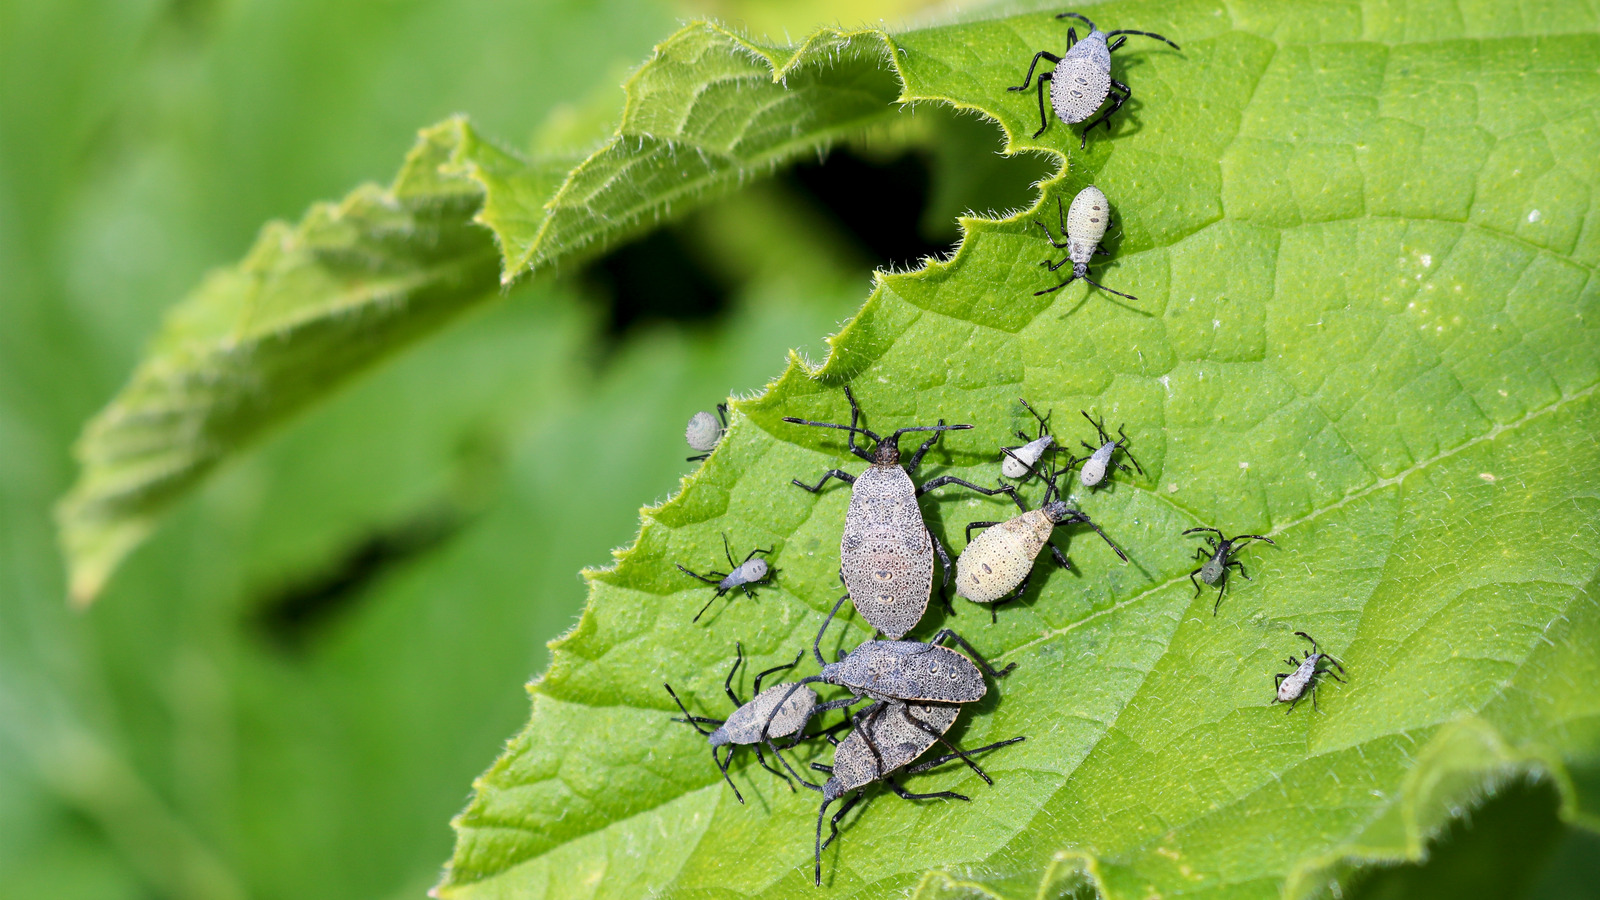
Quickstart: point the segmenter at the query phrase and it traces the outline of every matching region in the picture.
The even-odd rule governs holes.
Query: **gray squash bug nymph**
[[[795,479],[792,484],[816,494],[830,477],[853,486],[841,539],[841,579],[862,617],[888,637],[898,639],[917,625],[926,610],[933,586],[933,555],[936,550],[943,566],[946,587],[950,576],[950,558],[942,543],[926,528],[917,496],[947,484],[957,484],[987,495],[1015,492],[1010,484],[988,489],[948,474],[917,486],[910,477],[942,431],[972,429],[968,424],[902,427],[885,438],[857,425],[862,414],[848,386],[844,391],[852,409],[850,426],[785,417],[783,422],[848,431],[848,451],[871,464],[859,477],[837,469],[828,470],[814,486]],[[901,464],[898,442],[902,433],[934,431],[905,465]],[[855,446],[857,433],[875,441],[874,453]]]
[[[716,588],[715,592],[693,619],[696,623],[714,601],[736,588],[743,590],[748,597],[755,599],[749,585],[765,583],[771,571],[767,560],[754,558],[758,554],[767,554],[772,552],[771,548],[763,549],[753,549],[741,563],[734,564],[727,536],[723,533],[725,552],[731,571],[727,572],[712,570],[704,574],[697,573],[677,563],[677,568],[687,574]]]
[[[1295,669],[1290,673],[1280,673],[1276,675],[1276,692],[1273,703],[1288,703],[1287,715],[1309,690],[1315,712],[1317,708],[1316,693],[1317,683],[1322,675],[1327,675],[1342,683],[1346,681],[1340,674],[1347,674],[1338,660],[1320,650],[1316,641],[1303,631],[1294,633],[1312,644],[1312,652],[1307,654],[1302,662],[1291,655],[1285,662]],[[1331,663],[1338,671],[1340,675],[1325,667],[1323,663]]]
[[[1050,499],[1057,494],[1057,480],[1065,470],[1051,472],[1043,504],[1031,512],[1017,499],[1023,514],[1003,522],[973,522],[966,525],[968,542],[957,560],[956,590],[958,595],[977,603],[991,604],[992,621],[999,606],[1019,598],[1026,589],[1038,553],[1048,543],[1054,560],[1064,568],[1071,568],[1063,552],[1050,541],[1054,528],[1062,524],[1084,524],[1093,529],[1126,562],[1127,556],[1088,516],[1063,501]],[[974,528],[989,528],[974,541],[970,535]]]
[[[700,451],[698,455],[687,457],[685,461],[700,461],[706,459],[719,443],[727,427],[727,403],[719,403],[716,408],[717,416],[705,411],[696,412],[690,419],[686,427],[685,438],[688,445],[693,450]]]
[[[1021,406],[1039,422],[1037,437],[1031,439],[1022,431],[1016,432],[1018,438],[1026,442],[1018,446],[999,448],[1002,456],[1001,472],[1003,476],[1021,481],[1032,475],[1040,475],[1037,466],[1043,455],[1054,448],[1054,438],[1048,428],[1048,415],[1041,417],[1025,399],[1018,398]]]
[[[1184,536],[1199,532],[1213,532],[1215,537],[1207,533],[1205,537],[1208,547],[1196,548],[1195,559],[1205,559],[1204,564],[1189,575],[1190,581],[1196,585],[1196,597],[1201,591],[1200,583],[1194,581],[1196,574],[1206,585],[1218,585],[1218,594],[1214,609],[1215,616],[1226,588],[1228,568],[1237,568],[1239,574],[1247,580],[1251,580],[1240,562],[1232,557],[1249,540],[1259,540],[1275,546],[1275,542],[1262,535],[1239,535],[1231,538],[1225,537],[1220,530],[1208,527],[1197,527],[1183,531]]]
[[[793,791],[794,786],[787,776],[769,764],[762,752],[760,744],[766,742],[776,755],[778,749],[771,744],[771,738],[795,736],[790,746],[800,741],[802,728],[820,711],[815,693],[808,688],[789,692],[789,684],[774,685],[762,691],[762,680],[773,673],[793,668],[799,662],[800,656],[792,663],[777,666],[759,673],[754,680],[755,696],[747,703],[739,699],[731,683],[743,660],[741,645],[736,644],[736,659],[724,682],[725,691],[736,708],[726,721],[691,715],[669,683],[663,685],[683,712],[685,718],[672,720],[689,724],[708,739],[713,760],[741,804],[745,802],[728,774],[735,746],[748,745],[753,747],[762,766],[785,781]],[[725,758],[719,759],[718,750],[725,746],[729,748]],[[701,725],[714,725],[716,730],[708,731]]]
[[[1083,486],[1093,488],[1102,483],[1109,468],[1113,466],[1130,475],[1133,470],[1115,460],[1115,453],[1120,449],[1141,476],[1145,474],[1137,460],[1127,448],[1130,441],[1119,424],[1119,440],[1112,440],[1103,426],[1103,416],[1098,422],[1085,411],[1079,411],[1096,428],[1099,446],[1081,442],[1085,448],[1091,451],[1089,455],[1081,459],[1074,458],[1068,464],[1068,469],[1081,462],[1080,481]]]
[[[1182,49],[1167,38],[1150,32],[1121,29],[1103,33],[1086,16],[1070,12],[1057,15],[1055,19],[1074,18],[1086,24],[1091,31],[1080,41],[1073,26],[1068,29],[1068,50],[1063,58],[1043,50],[1035,54],[1023,83],[1007,90],[1017,92],[1027,90],[1040,58],[1055,64],[1054,72],[1039,74],[1037,89],[1041,128],[1032,135],[1036,139],[1050,126],[1044,96],[1046,82],[1050,82],[1050,103],[1057,117],[1067,125],[1083,122],[1101,108],[1108,96],[1112,96],[1112,106],[1098,119],[1084,128],[1079,149],[1086,148],[1087,135],[1094,127],[1103,123],[1110,132],[1109,118],[1131,97],[1131,88],[1111,77],[1111,53],[1121,47],[1128,35],[1141,35],[1162,41],[1175,49]]]
[[[1088,268],[1094,255],[1107,255],[1099,246],[1109,224],[1109,203],[1104,193],[1091,184],[1077,194],[1063,218],[1060,201],[1057,197],[1059,226],[1064,240],[1058,242],[1044,223],[1033,220],[1043,231],[1053,247],[1068,250],[1067,255],[1061,261],[1053,263],[1047,258],[1039,264],[1053,273],[1069,262],[1072,266],[1072,274],[1055,286],[1034,292],[1034,296],[1040,296],[1060,290],[1075,280],[1082,280],[1094,287],[1111,294],[1136,301],[1137,297],[1111,289],[1088,278]]]
[[[824,794],[817,820],[814,881],[821,886],[821,852],[839,836],[839,822],[860,801],[862,789],[880,780],[899,797],[909,800],[948,799],[970,801],[970,797],[951,791],[912,793],[900,785],[893,776],[903,768],[906,775],[923,772],[960,758],[991,786],[993,781],[970,757],[1025,740],[1020,736],[963,752],[943,738],[959,715],[959,707],[933,704],[894,704],[881,701],[860,711],[852,719],[853,730],[842,741],[829,736],[836,748],[832,765],[813,763],[812,768],[830,775],[821,787],[794,774],[803,785]],[[904,768],[937,743],[942,743],[953,752],[910,768]],[[822,825],[828,806],[847,794],[851,795],[830,820],[831,832],[826,842],[822,839]]]

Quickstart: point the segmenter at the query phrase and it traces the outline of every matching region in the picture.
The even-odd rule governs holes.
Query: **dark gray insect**
[[[706,459],[719,443],[727,427],[727,403],[719,403],[716,408],[717,414],[714,418],[710,412],[702,411],[696,412],[688,422],[685,434],[686,442],[691,449],[701,452],[698,455],[687,457],[685,461],[700,461]]]
[[[1050,546],[1053,558],[1062,568],[1070,568],[1065,554],[1049,540],[1055,527],[1062,524],[1085,524],[1095,530],[1125,562],[1128,558],[1087,515],[1052,497],[1057,495],[1057,480],[1066,470],[1051,471],[1043,504],[1038,510],[1029,511],[1019,498],[1017,503],[1023,514],[1003,522],[971,522],[966,527],[968,543],[957,560],[956,590],[958,595],[977,603],[991,604],[992,619],[997,608],[1018,598],[1026,589],[1037,555],[1046,543]],[[974,528],[989,528],[974,541],[970,535]]]
[[[1126,473],[1132,474],[1132,470],[1115,460],[1115,452],[1121,448],[1125,457],[1132,462],[1140,475],[1144,475],[1142,467],[1126,447],[1130,442],[1119,424],[1119,440],[1112,440],[1103,426],[1103,415],[1101,421],[1096,421],[1085,411],[1081,411],[1082,415],[1096,428],[1099,442],[1099,447],[1081,442],[1092,453],[1081,459],[1072,459],[1068,464],[1068,468],[1081,462],[1080,481],[1083,486],[1093,488],[1102,482],[1110,466],[1114,466]]]
[[[737,587],[753,600],[754,595],[749,586],[753,584],[765,583],[771,571],[767,560],[755,558],[756,554],[769,554],[773,549],[753,549],[741,563],[734,564],[727,536],[723,533],[725,552],[731,571],[727,572],[712,570],[700,575],[678,563],[677,567],[683,572],[701,581],[717,587],[712,597],[693,619],[696,623],[714,601]]]
[[[794,737],[785,747],[791,747],[808,737],[802,732],[812,718],[845,706],[837,701],[819,704],[816,694],[809,688],[790,690],[792,683],[777,684],[762,690],[762,681],[768,675],[793,668],[803,655],[803,651],[789,664],[772,667],[757,674],[753,686],[755,694],[748,703],[741,701],[732,686],[732,680],[743,662],[742,645],[736,642],[736,659],[724,682],[725,692],[737,708],[725,721],[692,715],[669,684],[663,685],[683,712],[685,718],[672,720],[689,724],[708,738],[713,759],[740,803],[745,802],[727,773],[737,745],[752,746],[761,765],[794,788],[788,777],[768,763],[760,748],[763,743],[781,760],[778,747],[771,742],[774,738]],[[725,745],[729,748],[725,758],[719,760],[717,750]],[[706,731],[701,725],[716,725],[713,731]]]
[[[996,679],[1006,677],[1016,666],[1015,662],[997,671],[963,638],[951,629],[943,629],[927,642],[867,640],[833,664],[826,663],[820,651],[820,640],[847,598],[840,598],[819,630],[813,646],[814,655],[821,667],[821,672],[794,683],[789,690],[796,691],[808,684],[823,683],[844,687],[851,696],[833,702],[841,708],[869,698],[882,701],[959,704],[976,702],[984,697],[987,691],[984,673]],[[971,658],[941,644],[946,639],[952,639],[970,654]]]
[[[1040,475],[1037,466],[1044,454],[1053,449],[1054,439],[1048,428],[1048,415],[1041,417],[1025,399],[1018,398],[1021,404],[1039,423],[1037,437],[1030,439],[1023,431],[1016,432],[1018,438],[1026,442],[1018,446],[1000,448],[1002,456],[1001,474],[1005,477],[1024,481],[1029,475]]]
[[[1312,696],[1314,709],[1317,710],[1316,689],[1320,676],[1327,675],[1344,684],[1345,679],[1322,665],[1330,662],[1342,674],[1347,674],[1338,660],[1320,650],[1316,641],[1303,631],[1294,633],[1312,644],[1312,652],[1307,654],[1302,662],[1291,655],[1285,662],[1295,669],[1290,673],[1280,673],[1276,675],[1276,694],[1273,702],[1289,704],[1287,715],[1309,690]]]
[[[1039,263],[1053,273],[1070,262],[1072,266],[1072,275],[1053,287],[1034,292],[1034,296],[1040,296],[1060,290],[1075,280],[1081,279],[1100,290],[1137,302],[1137,297],[1108,288],[1088,278],[1088,267],[1095,255],[1110,255],[1099,246],[1109,225],[1109,201],[1097,187],[1090,185],[1082,189],[1075,197],[1070,207],[1063,217],[1058,197],[1058,223],[1063,239],[1058,242],[1044,223],[1033,220],[1044,232],[1051,245],[1058,249],[1067,248],[1067,254],[1061,261],[1052,263],[1048,258]]]
[[[815,763],[811,767],[830,776],[821,787],[794,774],[803,785],[824,794],[817,821],[814,881],[821,885],[821,852],[839,836],[839,823],[863,796],[862,789],[880,780],[899,797],[909,800],[940,799],[971,800],[964,795],[949,790],[918,794],[905,790],[894,777],[902,768],[907,775],[919,773],[960,758],[991,786],[993,781],[970,757],[1025,740],[1020,736],[963,752],[943,738],[958,716],[960,707],[934,704],[904,704],[881,701],[860,711],[852,720],[853,730],[841,741],[830,736],[836,747],[832,766]],[[904,768],[937,742],[944,744],[953,752],[910,768]],[[831,832],[826,842],[821,838],[822,823],[829,805],[847,794],[851,795],[830,820]]]
[[[915,627],[926,610],[933,586],[933,555],[936,550],[942,562],[946,587],[950,576],[950,558],[942,543],[927,530],[916,497],[946,484],[957,484],[987,495],[1015,492],[1010,484],[988,489],[947,474],[916,487],[910,476],[942,431],[972,429],[968,424],[905,427],[884,438],[858,425],[861,411],[848,386],[844,391],[852,409],[851,424],[845,425],[784,417],[786,423],[847,430],[849,451],[872,465],[858,477],[832,468],[814,486],[793,479],[795,485],[816,494],[830,477],[854,486],[842,535],[840,576],[856,606],[866,620],[890,638],[898,639]],[[906,465],[901,464],[898,443],[901,434],[923,431],[937,432],[919,448]],[[858,433],[876,442],[872,453],[854,445]]]
[[[1043,50],[1035,54],[1023,83],[1007,90],[1017,92],[1027,90],[1040,58],[1057,65],[1052,72],[1039,74],[1037,90],[1041,128],[1032,135],[1038,137],[1050,126],[1044,99],[1045,82],[1050,82],[1051,105],[1058,119],[1069,125],[1085,121],[1103,105],[1109,94],[1113,99],[1112,105],[1101,117],[1084,128],[1080,148],[1085,148],[1089,131],[1103,123],[1110,132],[1109,118],[1131,97],[1131,88],[1111,77],[1111,53],[1122,46],[1128,35],[1140,35],[1163,41],[1175,49],[1182,49],[1162,35],[1149,32],[1121,29],[1103,33],[1084,15],[1069,12],[1056,15],[1055,19],[1074,18],[1086,24],[1091,31],[1080,41],[1077,37],[1075,27],[1069,27],[1067,51],[1063,58]]]
[[[1206,535],[1207,548],[1196,548],[1195,558],[1206,560],[1203,565],[1190,574],[1191,582],[1195,584],[1197,597],[1201,590],[1200,584],[1194,580],[1196,575],[1207,585],[1219,585],[1219,593],[1213,609],[1216,614],[1226,587],[1228,568],[1237,568],[1239,574],[1247,580],[1251,580],[1240,562],[1231,558],[1249,540],[1259,540],[1275,546],[1275,542],[1262,535],[1239,535],[1231,538],[1225,537],[1220,530],[1208,527],[1197,527],[1183,531],[1184,536],[1199,532],[1212,532],[1216,536]]]

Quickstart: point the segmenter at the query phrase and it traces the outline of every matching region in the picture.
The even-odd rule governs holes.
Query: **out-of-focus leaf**
[[[1001,221],[967,220],[960,254],[918,272],[885,275],[819,370],[795,363],[763,397],[738,404],[731,433],[679,496],[647,511],[640,537],[612,569],[590,572],[591,603],[532,690],[532,716],[457,820],[459,845],[437,894],[443,897],[647,896],[790,897],[809,892],[817,796],[790,793],[753,765],[735,770],[750,803],[739,806],[659,685],[666,679],[706,715],[726,711],[720,685],[738,639],[759,670],[805,647],[837,594],[837,544],[848,488],[805,494],[787,481],[853,462],[838,438],[781,422],[782,415],[848,421],[839,386],[851,383],[876,430],[943,419],[978,425],[946,436],[928,467],[992,482],[996,447],[1028,423],[1015,398],[1049,409],[1069,446],[1088,437],[1080,408],[1126,425],[1146,475],[1076,499],[1133,558],[1126,566],[1094,539],[1072,541],[1073,573],[1041,567],[1029,595],[989,626],[985,611],[959,601],[956,619],[930,614],[921,633],[953,623],[986,654],[1019,666],[959,729],[969,746],[1022,733],[1030,740],[989,757],[992,789],[959,768],[917,779],[912,789],[960,789],[973,803],[904,803],[887,794],[845,820],[844,838],[823,858],[829,896],[1054,897],[1090,882],[1104,896],[1306,897],[1363,864],[1418,858],[1428,838],[1508,776],[1537,772],[1558,786],[1565,819],[1595,824],[1600,766],[1600,550],[1600,402],[1600,294],[1594,286],[1600,41],[1592,12],[1568,7],[1511,17],[1491,5],[1413,4],[1400,11],[1325,3],[1234,5],[1186,2],[1095,6],[1101,25],[1162,31],[1184,47],[1130,44],[1115,65],[1137,100],[1081,154],[1076,133],[1057,122],[1038,140],[1033,96],[1009,92],[1036,49],[1060,49],[1066,25],[1036,13],[877,36],[904,82],[903,101],[938,100],[981,110],[1004,126],[1012,149],[1048,148],[1071,161],[1033,213]],[[1036,298],[1054,280],[1036,264],[1053,252],[1032,223],[1092,180],[1109,194],[1118,225],[1099,279],[1140,299],[1123,304],[1079,286]],[[736,595],[693,624],[706,588],[675,569],[716,565],[725,532],[738,547],[771,547],[777,580],[754,602]],[[1251,548],[1220,612],[1190,585],[1196,524],[1274,536],[1279,546]],[[1292,716],[1267,701],[1301,630],[1314,634],[1350,673]],[[944,490],[924,504],[932,528],[953,541],[966,521],[1004,517],[1005,505]],[[807,54],[869,37],[825,32],[779,60],[803,68]]]
[[[897,83],[878,58],[882,43],[869,35],[822,34],[804,51],[764,48],[719,27],[693,26],[668,39],[627,83],[627,106],[615,136],[584,160],[561,155],[526,158],[484,141],[463,119],[427,129],[391,188],[363,187],[337,205],[319,205],[298,225],[270,224],[242,264],[213,274],[176,309],[127,386],[86,428],[76,450],[84,471],[59,511],[61,538],[71,570],[71,593],[80,603],[93,599],[121,559],[148,535],[166,509],[212,467],[265,430],[413,338],[431,332],[524,273],[575,260],[666,216],[692,207],[891,114]]]

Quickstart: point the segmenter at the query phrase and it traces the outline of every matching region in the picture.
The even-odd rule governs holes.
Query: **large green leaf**
[[[897,83],[876,57],[881,43],[829,33],[811,42],[803,53],[757,47],[717,27],[686,29],[658,47],[654,58],[629,79],[622,123],[592,154],[545,151],[526,158],[484,141],[465,120],[454,119],[424,131],[393,186],[363,186],[339,203],[315,206],[298,226],[272,222],[240,265],[214,273],[170,314],[165,327],[123,391],[88,424],[76,450],[84,471],[59,510],[61,537],[71,572],[71,594],[82,603],[94,598],[124,556],[145,539],[174,500],[188,493],[210,469],[272,426],[418,336],[435,331],[525,273],[573,261],[669,215],[677,214],[891,114]],[[793,65],[801,58],[830,60],[826,69]]]
[[[1159,30],[1184,48],[1130,43],[1115,65],[1137,99],[1080,154],[1076,134],[1057,122],[1037,141],[1033,97],[1009,92],[1034,50],[1062,47],[1065,26],[1038,12],[899,33],[821,33],[801,49],[760,54],[820,83],[862,76],[834,65],[844,50],[877,44],[903,82],[902,101],[934,100],[981,111],[1003,125],[1013,150],[1044,148],[1069,159],[1035,211],[999,222],[968,218],[959,254],[915,273],[885,274],[818,370],[797,362],[759,398],[738,404],[733,431],[678,497],[648,510],[638,542],[610,569],[590,571],[590,606],[532,690],[532,721],[477,784],[440,897],[795,896],[808,893],[816,795],[791,794],[753,764],[734,769],[750,804],[738,805],[659,685],[667,679],[708,715],[727,711],[720,684],[737,639],[760,667],[793,657],[837,595],[837,541],[849,490],[837,485],[813,497],[787,481],[855,462],[829,434],[781,423],[782,415],[845,419],[841,385],[851,383],[877,430],[945,418],[978,426],[946,437],[927,468],[992,481],[996,446],[1026,422],[1015,398],[1052,410],[1069,441],[1088,436],[1076,411],[1093,407],[1127,428],[1147,475],[1077,499],[1133,558],[1123,566],[1096,540],[1073,541],[1074,573],[1041,566],[1030,594],[998,617],[958,600],[958,616],[929,613],[924,632],[948,623],[1016,671],[956,727],[967,745],[1023,733],[1030,740],[989,757],[992,789],[957,767],[914,779],[912,789],[961,789],[973,803],[906,803],[885,794],[845,820],[844,839],[823,858],[829,895],[1056,897],[1091,881],[1104,896],[1307,896],[1369,862],[1419,858],[1428,839],[1483,794],[1520,775],[1551,780],[1569,821],[1600,822],[1600,481],[1600,293],[1591,276],[1599,257],[1600,37],[1590,9],[1423,2],[1390,5],[1185,2],[1094,7],[1102,26]],[[1092,180],[1109,194],[1119,223],[1102,280],[1141,299],[1123,306],[1077,286],[1039,298],[1047,247],[1030,221]],[[725,531],[739,548],[774,546],[776,584],[690,623],[707,590],[673,568],[714,566]],[[1254,581],[1236,580],[1218,615],[1188,581],[1195,542],[1179,532],[1197,524],[1274,536],[1242,556]],[[1282,658],[1304,648],[1295,630],[1311,632],[1350,672],[1293,715],[1268,703]],[[1005,506],[948,489],[923,502],[932,528],[957,543],[964,522],[1004,516]],[[715,28],[693,25],[665,45],[700,41],[745,47]]]

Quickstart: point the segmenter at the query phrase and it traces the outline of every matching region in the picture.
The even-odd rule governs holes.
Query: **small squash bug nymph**
[[[1034,296],[1040,296],[1060,290],[1073,281],[1080,279],[1101,290],[1137,302],[1137,297],[1111,289],[1089,278],[1088,269],[1094,255],[1108,255],[1099,245],[1109,226],[1109,203],[1104,193],[1092,184],[1081,190],[1074,198],[1064,217],[1058,196],[1058,224],[1064,240],[1058,242],[1044,223],[1033,220],[1044,232],[1047,239],[1054,248],[1067,250],[1067,254],[1062,260],[1052,263],[1048,258],[1039,263],[1053,273],[1070,262],[1073,273],[1055,286],[1034,292]]]
[[[1080,481],[1083,486],[1093,488],[1101,484],[1108,470],[1112,465],[1130,475],[1133,470],[1115,460],[1115,455],[1119,448],[1141,476],[1145,474],[1137,460],[1127,448],[1130,441],[1119,424],[1119,440],[1112,440],[1103,426],[1103,416],[1098,422],[1085,411],[1079,411],[1095,428],[1100,442],[1098,446],[1081,441],[1085,448],[1091,451],[1089,455],[1081,459],[1070,459],[1067,469],[1081,462]]]
[[[1347,674],[1338,660],[1320,650],[1316,641],[1303,631],[1294,633],[1312,644],[1312,652],[1307,654],[1302,662],[1292,655],[1284,662],[1295,669],[1290,673],[1280,673],[1276,675],[1276,692],[1273,703],[1288,703],[1287,715],[1309,690],[1315,712],[1317,708],[1316,693],[1317,683],[1322,675],[1327,675],[1342,683],[1346,681],[1340,674]],[[1326,662],[1338,669],[1339,675],[1322,665]]]
[[[1259,540],[1275,546],[1275,542],[1262,535],[1240,535],[1230,538],[1226,537],[1218,529],[1207,527],[1197,527],[1183,531],[1184,536],[1199,532],[1213,532],[1215,536],[1208,534],[1204,537],[1209,547],[1196,547],[1195,559],[1205,560],[1202,566],[1190,574],[1190,581],[1196,585],[1196,597],[1201,591],[1200,583],[1194,581],[1196,574],[1206,585],[1218,585],[1219,592],[1214,607],[1215,616],[1226,588],[1228,568],[1237,568],[1239,574],[1247,580],[1252,580],[1246,573],[1242,564],[1231,557],[1249,540]]]
[[[1002,456],[1001,474],[1006,477],[1024,481],[1028,475],[1041,475],[1036,467],[1043,455],[1054,448],[1054,438],[1048,430],[1048,415],[1041,417],[1026,400],[1018,398],[1021,406],[1039,422],[1037,437],[1031,439],[1022,431],[1016,432],[1018,438],[1026,442],[1018,446],[1000,448]]]
[[[758,554],[770,554],[772,549],[753,549],[741,563],[733,563],[728,537],[723,533],[725,552],[730,568],[729,572],[711,570],[704,574],[697,573],[677,563],[677,567],[683,572],[703,582],[715,586],[716,591],[692,620],[696,623],[714,601],[736,588],[743,590],[748,597],[755,599],[749,585],[765,583],[771,571],[768,562],[764,559],[753,558]]]
[[[1027,89],[1041,58],[1057,65],[1053,72],[1039,74],[1037,90],[1041,128],[1032,135],[1036,139],[1048,128],[1049,119],[1045,109],[1044,91],[1046,82],[1050,82],[1050,103],[1056,116],[1064,123],[1070,125],[1085,121],[1104,104],[1109,94],[1113,99],[1112,106],[1098,119],[1084,128],[1079,149],[1085,148],[1089,131],[1103,123],[1110,132],[1109,120],[1131,96],[1131,88],[1111,77],[1111,54],[1125,42],[1127,35],[1141,35],[1162,41],[1175,49],[1182,49],[1167,38],[1150,32],[1121,29],[1103,33],[1084,15],[1069,12],[1057,15],[1055,19],[1074,18],[1086,24],[1091,31],[1080,41],[1074,27],[1068,29],[1068,50],[1063,58],[1043,50],[1034,55],[1023,84],[1007,89],[1017,93]]]
[[[710,412],[702,411],[696,412],[687,423],[685,434],[686,442],[691,449],[700,451],[698,455],[687,457],[685,461],[700,461],[709,457],[711,451],[715,449],[727,428],[727,403],[719,403],[716,408],[718,414],[714,417]]]

